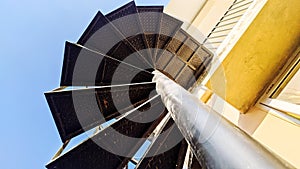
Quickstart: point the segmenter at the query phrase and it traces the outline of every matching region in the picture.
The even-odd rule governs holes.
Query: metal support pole
[[[294,168],[290,164],[277,157],[250,136],[241,130],[236,126],[224,118],[218,113],[210,109],[197,98],[188,92],[169,78],[157,71],[153,71],[155,75],[153,79],[156,83],[157,92],[161,95],[163,101],[166,107],[185,138],[190,145],[194,154],[203,168],[220,168],[240,169],[242,168],[253,169],[264,168],[262,169],[273,168]]]

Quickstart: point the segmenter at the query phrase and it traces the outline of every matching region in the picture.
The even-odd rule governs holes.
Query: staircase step
[[[134,122],[136,121],[140,121],[150,115],[148,111],[144,111],[149,108],[146,106],[142,106],[140,111],[136,110],[124,116],[112,124],[108,127],[100,131],[90,138],[80,144],[66,153],[58,157],[50,162],[46,167],[49,169],[84,169],[82,168],[91,169],[111,169],[120,168],[124,167],[128,160],[135,154],[139,147],[144,143],[144,139],[140,138],[145,138],[151,133],[153,129],[153,125],[157,125],[157,121],[162,120],[160,118],[153,122],[145,123]],[[161,102],[160,98],[156,97],[152,102],[154,106],[159,104],[154,104]],[[153,114],[159,116],[159,115],[164,116],[163,112],[152,111]],[[129,136],[130,140],[131,141],[127,141]]]
[[[156,48],[158,43],[158,39],[160,30],[160,26],[163,10],[163,6],[137,6],[137,8],[139,15],[140,20],[143,31],[144,32],[147,44],[147,46],[149,49],[151,55],[153,63],[155,60],[154,56],[156,52]]]
[[[156,68],[169,75],[178,83],[182,86],[187,89],[193,85],[200,78],[201,74],[203,77],[206,71],[207,73],[213,54],[202,45],[198,41],[193,38],[186,32],[182,29],[178,30],[175,35],[170,41],[169,41],[165,48],[163,52],[158,56],[156,64]],[[176,69],[173,68],[176,67]]]
[[[151,92],[155,92],[155,83],[150,83],[148,84],[136,84],[119,86],[111,87],[113,86],[106,87],[86,89],[74,90],[57,92],[53,92],[45,93],[46,98],[60,135],[62,142],[64,142],[82,133],[86,130],[93,128],[113,118],[117,117],[126,112],[140,105],[149,99],[149,95]]]
[[[187,148],[187,144],[185,140],[180,141],[176,144],[175,142],[174,144],[174,138],[183,138],[179,130],[172,119],[170,119],[163,129],[162,131],[163,135],[159,135],[157,139],[153,142],[142,159],[139,162],[136,167],[138,169],[154,169],[152,168],[159,169],[180,169],[183,167],[184,159],[186,152]],[[166,149],[168,151],[162,151]]]
[[[144,59],[149,65],[149,66],[153,68],[154,64],[152,60],[151,56],[148,50],[143,50],[148,48],[145,35],[144,34],[143,30],[138,13],[137,8],[134,1],[132,1],[104,16],[108,17],[107,18],[111,23],[121,34],[124,38],[124,41],[126,45],[138,55]],[[110,52],[106,54],[110,55]]]
[[[155,58],[156,62],[158,57],[159,59],[159,57],[164,49],[165,49],[167,45],[171,40],[180,28],[183,23],[183,22],[167,14],[163,13],[160,25],[161,25],[160,30],[157,47],[157,51],[155,55]]]
[[[118,60],[113,58],[72,43],[66,41],[64,59],[61,78],[60,86],[97,86],[123,84],[135,83],[146,82],[151,82],[153,75],[149,72],[124,62]]]

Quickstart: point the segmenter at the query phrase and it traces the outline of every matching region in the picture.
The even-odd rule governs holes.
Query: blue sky
[[[36,169],[43,168],[61,145],[61,142],[43,93],[59,86],[59,84],[65,41],[76,42],[98,10],[106,13],[130,1],[128,0],[90,0],[86,1],[70,0],[51,0],[53,1],[40,0],[33,1],[1,0],[0,5],[0,55],[1,59],[0,64],[0,75],[1,81],[0,94],[1,131],[0,146],[0,168],[7,169]],[[137,0],[135,4],[140,5],[167,4],[168,0]]]

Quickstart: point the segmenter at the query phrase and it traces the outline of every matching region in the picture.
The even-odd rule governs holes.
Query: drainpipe
[[[191,147],[191,149],[194,154],[203,168],[211,168],[222,169],[226,168],[233,169],[246,169],[291,168],[295,168],[284,161],[268,150],[246,133],[224,118],[218,113],[210,109],[197,98],[173,81],[158,71],[154,71],[154,76],[153,81],[155,81],[157,91],[161,96],[162,100],[184,137]]]

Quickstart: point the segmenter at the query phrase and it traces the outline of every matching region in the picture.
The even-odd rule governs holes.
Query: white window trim
[[[212,65],[207,75],[201,83],[205,85],[209,80],[217,69],[221,64],[238,41],[242,36],[253,21],[265,5],[266,4],[268,0],[254,0],[252,4],[250,5],[248,9],[241,18],[228,35],[222,43],[218,48],[216,52],[213,60],[211,65]]]
[[[300,127],[300,120],[291,116],[287,114],[283,111],[278,110],[274,107],[267,105],[262,102],[261,102],[256,105],[256,106],[267,112],[267,114],[274,116],[285,121],[298,127]]]
[[[300,120],[296,118],[289,115],[288,113],[292,114],[293,115],[299,116],[300,114],[299,109],[300,111],[300,105],[296,105],[286,102],[275,99],[272,99],[268,98],[259,103],[261,107],[262,108],[272,114],[284,120],[296,125],[300,127]]]
[[[276,99],[273,99],[267,98],[261,103],[267,106],[283,112],[289,113],[297,116],[300,116],[300,105],[297,105],[287,102]]]
[[[296,72],[300,70],[300,58],[299,54],[300,50],[300,45],[293,53],[285,66],[284,66],[279,74],[274,80],[263,96],[260,100],[258,104],[259,105],[264,109],[268,111],[272,114],[287,121],[297,125],[298,126],[300,126],[300,119],[292,116],[300,116],[300,105],[298,105],[284,101],[274,98],[273,94],[274,95],[277,96],[279,92],[281,86],[285,86],[289,81],[296,73]]]

